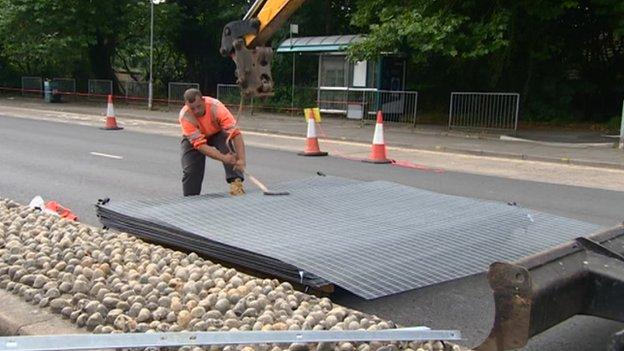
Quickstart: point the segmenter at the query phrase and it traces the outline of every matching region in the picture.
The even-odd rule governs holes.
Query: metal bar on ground
[[[190,345],[218,345],[241,344],[339,342],[344,341],[362,342],[367,341],[416,341],[439,340],[461,340],[461,333],[456,330],[431,330],[425,327],[416,327],[373,331],[285,331],[187,332],[142,333],[96,334],[80,334],[37,336],[20,336],[0,337],[0,350],[23,351],[48,351],[123,348],[163,347],[170,347]]]

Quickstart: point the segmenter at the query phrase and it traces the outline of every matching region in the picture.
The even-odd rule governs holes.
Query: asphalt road
[[[36,195],[55,200],[71,208],[86,224],[99,225],[93,207],[98,199],[107,197],[119,200],[177,195],[181,194],[179,153],[179,138],[160,135],[122,131],[104,131],[93,127],[0,116],[0,196],[27,203]],[[452,172],[439,173],[375,165],[335,158],[302,158],[291,152],[248,147],[248,170],[269,185],[274,183],[313,176],[318,171],[333,175],[363,180],[383,179],[438,192],[506,202],[514,201],[520,206],[609,226],[621,222],[624,193],[618,192]],[[372,301],[364,301],[344,291],[338,291],[333,298],[336,302],[384,317],[406,325],[427,325],[433,328],[462,330],[466,346],[474,346],[488,334],[493,318],[493,303],[484,275],[480,275]],[[624,328],[622,324],[591,317],[576,317],[534,338],[525,350],[575,350],[604,349],[611,334]],[[203,192],[221,192],[227,190],[221,165],[208,161]]]

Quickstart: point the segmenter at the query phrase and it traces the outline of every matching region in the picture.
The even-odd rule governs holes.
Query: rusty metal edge
[[[494,323],[488,337],[474,350],[481,351],[500,351],[518,348],[525,346],[531,336],[530,332],[531,312],[533,301],[533,284],[530,271],[585,250],[576,239],[533,255],[525,257],[512,263],[502,262],[495,262],[491,264],[488,273],[488,280],[492,289],[495,305],[495,314]],[[624,236],[624,223],[612,228],[594,233],[586,237],[592,241],[602,244]]]

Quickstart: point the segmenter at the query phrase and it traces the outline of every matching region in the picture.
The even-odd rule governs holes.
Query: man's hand
[[[239,158],[240,159],[237,159],[233,167],[234,170],[237,171],[244,172],[246,167],[246,163],[245,160],[243,160]]]
[[[235,166],[237,162],[237,158],[236,158],[235,154],[229,153],[227,154],[222,154],[222,158],[221,160],[224,164],[229,165]]]

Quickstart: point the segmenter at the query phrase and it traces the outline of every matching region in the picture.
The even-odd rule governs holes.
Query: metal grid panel
[[[384,181],[357,182],[331,178],[317,177],[300,183],[292,182],[278,188],[290,190],[291,196],[269,197],[258,193],[246,195],[244,199],[231,197],[183,199],[167,202],[142,202],[111,203],[104,206],[108,212],[159,224],[173,231],[188,233],[220,244],[235,256],[235,249],[273,260],[260,260],[259,264],[286,264],[280,270],[292,272],[292,267],[322,278],[367,299],[373,299],[486,271],[491,262],[499,260],[512,261],[548,248],[579,236],[586,236],[600,228],[596,225],[498,203],[436,193]]]
[[[153,209],[165,203],[179,203],[187,207],[195,207],[198,203],[230,198],[223,194],[207,194],[199,196],[183,198],[175,197],[133,201],[127,202],[122,206],[146,210],[139,217],[135,212],[133,217],[121,212],[110,211],[110,206],[98,206],[98,215],[105,226],[133,233],[142,238],[172,246],[176,246],[215,258],[223,261],[242,266],[250,267],[258,271],[313,287],[320,287],[331,283],[326,280],[310,273],[302,274],[299,268],[288,264],[277,259],[253,252],[247,251],[205,238],[172,226],[172,224],[161,221],[153,216]],[[348,179],[332,177],[314,177],[302,181],[288,182],[272,187],[277,191],[283,191],[294,188],[300,189],[322,186],[328,189],[334,186],[340,186],[357,182]],[[248,193],[259,193],[257,189],[251,188]]]

